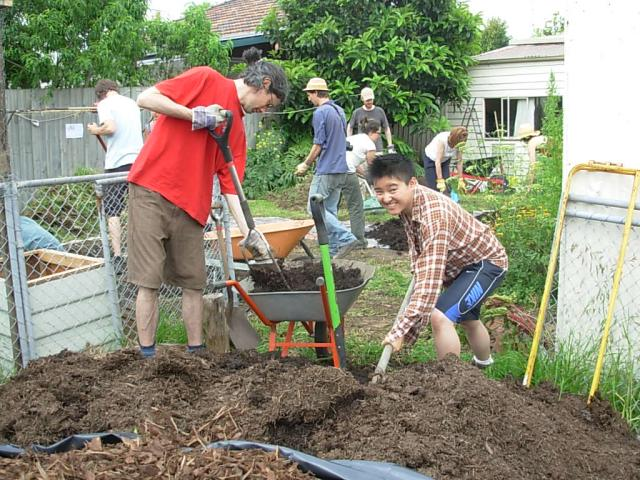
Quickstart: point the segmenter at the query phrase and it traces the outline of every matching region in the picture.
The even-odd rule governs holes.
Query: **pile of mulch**
[[[374,223],[366,233],[366,237],[371,238],[375,240],[382,245],[387,246],[392,250],[403,251],[408,251],[409,249],[408,243],[402,222],[398,217],[384,222],[380,222]]]
[[[293,262],[290,264],[284,263],[280,265],[286,281],[277,269],[264,266],[258,268],[252,267],[250,274],[254,284],[253,292],[309,291],[319,291],[319,287],[316,283],[316,278],[324,276],[322,264],[318,262]],[[337,290],[349,289],[362,285],[363,279],[361,271],[356,268],[333,265],[333,272],[334,282]]]
[[[382,384],[367,384],[369,372],[351,372],[318,365],[302,359],[276,360],[268,355],[234,353],[222,356],[189,355],[178,349],[161,348],[157,359],[140,360],[134,351],[121,351],[98,358],[85,354],[65,353],[36,361],[0,389],[0,442],[26,446],[35,442],[49,444],[71,434],[107,431],[135,431],[142,435],[141,452],[129,444],[47,457],[32,454],[19,460],[0,460],[0,478],[19,478],[22,473],[57,462],[80,470],[82,461],[91,461],[99,469],[123,473],[121,478],[144,478],[143,469],[159,476],[185,465],[203,468],[219,453],[203,459],[202,446],[216,440],[240,438],[292,447],[326,459],[358,459],[394,462],[438,479],[559,478],[603,479],[640,478],[639,442],[609,405],[596,399],[588,408],[584,398],[562,395],[547,384],[528,391],[514,381],[496,382],[485,377],[481,371],[454,358],[392,369]],[[193,457],[179,450],[179,446],[199,449]],[[65,478],[117,478],[73,476],[69,470]],[[298,478],[283,473],[271,478]]]
[[[277,452],[266,452],[259,450],[235,450],[198,448],[185,451],[158,427],[147,431],[144,438],[126,441],[120,444],[105,446],[98,437],[88,443],[85,449],[53,455],[38,455],[31,453],[16,459],[0,459],[0,474],[2,478],[39,479],[55,480],[59,479],[142,480],[154,478],[168,478],[176,480],[198,479],[202,478],[236,480],[275,480],[279,479],[296,480],[317,479],[315,475],[302,472],[295,463],[279,456]]]

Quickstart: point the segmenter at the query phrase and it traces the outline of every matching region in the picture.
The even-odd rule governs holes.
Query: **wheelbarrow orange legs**
[[[287,330],[284,337],[284,341],[278,341],[277,325],[284,322],[274,322],[268,319],[238,282],[234,280],[229,280],[221,283],[226,286],[235,288],[243,299],[263,324],[269,327],[269,351],[272,352],[281,347],[281,355],[283,358],[288,356],[289,348],[328,348],[331,353],[334,367],[340,368],[341,364],[333,325],[331,321],[329,304],[327,290],[325,285],[321,285],[320,290],[325,316],[325,321],[320,323],[324,323],[328,331],[328,342],[299,342],[293,341],[293,335],[296,323],[302,324],[309,334],[313,334],[314,330],[314,322],[304,322],[288,321]]]

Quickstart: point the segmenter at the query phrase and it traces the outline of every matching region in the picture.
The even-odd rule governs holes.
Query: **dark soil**
[[[260,354],[188,355],[180,349],[162,348],[154,360],[141,360],[134,351],[120,351],[98,358],[89,355],[65,353],[36,361],[0,389],[0,442],[26,446],[34,442],[49,444],[71,434],[107,431],[137,431],[144,439],[131,445],[93,447],[87,451],[44,457],[29,456],[19,460],[0,460],[1,478],[19,478],[22,472],[61,468],[68,462],[77,467],[66,471],[66,478],[222,478],[218,475],[168,476],[179,465],[213,469],[215,453],[190,455],[178,450],[181,446],[197,447],[215,440],[240,438],[289,446],[327,459],[359,459],[395,462],[439,479],[640,479],[640,445],[621,418],[606,404],[596,399],[588,408],[584,398],[561,395],[547,384],[530,391],[513,382],[497,382],[486,378],[481,371],[454,358],[392,370],[381,385],[362,383],[371,372],[351,372],[313,364],[299,358],[282,361]],[[99,471],[121,472],[110,476],[84,476],[81,469],[92,465]],[[250,476],[246,478],[300,478],[281,473],[271,477]],[[25,478],[63,478],[39,474]]]
[[[304,262],[290,265],[284,264],[282,267],[282,271],[287,281],[286,285],[278,270],[274,268],[252,268],[251,273],[251,277],[254,283],[254,292],[276,292],[293,290],[294,291],[318,291],[319,289],[315,282],[318,277],[323,277],[323,268],[321,263],[317,262]],[[359,269],[353,268],[342,267],[334,265],[333,270],[334,282],[337,290],[347,289],[357,287],[363,283],[362,275]]]
[[[366,233],[366,237],[374,239],[381,244],[398,251],[409,251],[408,243],[402,222],[399,218],[395,218],[382,223],[374,223]]]

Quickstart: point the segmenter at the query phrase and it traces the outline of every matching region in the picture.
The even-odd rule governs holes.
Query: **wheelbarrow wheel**
[[[337,350],[340,362],[340,367],[344,367],[346,364],[346,349],[344,337],[344,329],[342,323],[334,332]],[[324,343],[328,342],[328,334],[326,322],[315,322],[314,329],[314,339],[316,343]],[[330,358],[331,354],[329,349],[325,347],[316,347],[315,349],[317,358],[322,359]]]

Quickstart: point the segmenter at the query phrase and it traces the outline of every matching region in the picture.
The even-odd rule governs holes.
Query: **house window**
[[[505,98],[484,98],[485,114],[485,137],[490,138],[513,138],[517,136],[520,126],[526,123],[532,125],[535,130],[539,130],[542,124],[543,110],[546,97],[512,98],[509,97]]]

